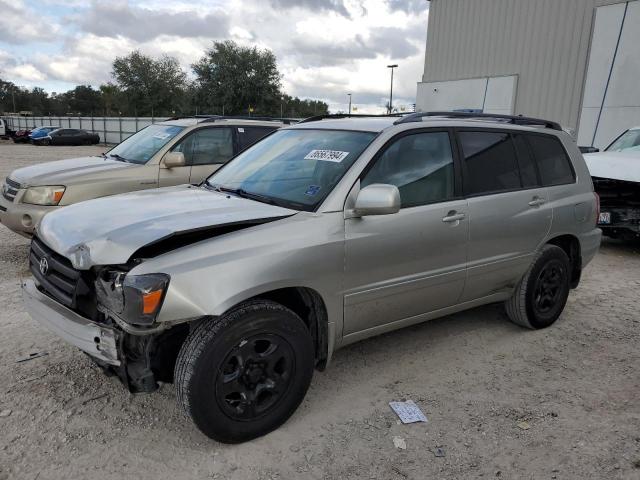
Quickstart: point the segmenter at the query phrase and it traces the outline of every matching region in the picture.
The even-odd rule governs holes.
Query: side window
[[[199,130],[193,135],[194,139],[192,158],[191,164],[196,165],[219,164],[224,163],[233,156],[233,141],[232,130],[229,128],[208,128]]]
[[[513,143],[509,134],[500,132],[462,131],[458,133],[463,152],[466,169],[466,194],[474,195],[519,189],[521,186],[519,170]]]
[[[426,132],[413,134],[402,137],[389,146],[365,175],[361,182],[361,187],[376,183],[391,184],[398,187],[403,208],[427,204],[452,199],[454,195],[454,168],[451,144],[448,132]]]
[[[540,185],[538,178],[537,168],[530,148],[524,136],[520,134],[517,134],[513,136],[517,151],[518,157],[518,161],[522,184],[524,188],[536,187]]]
[[[193,147],[195,139],[195,134],[190,134],[184,138],[175,146],[170,150],[176,152],[181,152],[184,154],[186,165],[192,165],[192,159]]]
[[[575,182],[574,174],[568,157],[559,140],[553,137],[546,135],[527,135],[527,139],[531,147],[534,156],[537,162],[543,186],[549,186],[573,183]]]
[[[238,127],[239,148],[242,150],[252,145],[265,136],[277,129],[278,128],[262,127]]]

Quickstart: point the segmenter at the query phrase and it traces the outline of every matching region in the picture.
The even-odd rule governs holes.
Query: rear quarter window
[[[561,143],[557,138],[546,135],[526,135],[529,144],[537,164],[543,186],[550,186],[574,183],[575,177],[570,160],[564,148]]]

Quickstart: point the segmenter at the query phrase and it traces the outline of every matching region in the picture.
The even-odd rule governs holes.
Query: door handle
[[[536,196],[527,204],[532,207],[537,207],[542,205],[547,202],[546,201],[544,198],[538,197]]]
[[[446,216],[442,218],[442,221],[446,223],[450,223],[459,222],[459,221],[464,219],[465,218],[465,214],[463,213],[459,213],[454,210],[448,212]]]

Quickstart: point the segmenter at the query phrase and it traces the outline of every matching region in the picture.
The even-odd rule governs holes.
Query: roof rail
[[[261,116],[252,116],[230,115],[207,115],[197,114],[199,115],[178,116],[168,119],[173,120],[193,118],[198,120],[202,123],[209,122],[213,122],[217,120],[224,120],[228,119],[235,120],[244,120],[267,121],[275,121],[290,124],[297,123],[301,120],[292,118],[285,118]]]
[[[455,111],[437,111],[433,112],[421,112],[413,113],[398,120],[393,124],[398,124],[421,121],[425,117],[437,117],[456,118],[493,120],[518,125],[536,125],[555,130],[563,131],[561,125],[553,121],[516,115],[491,114],[487,113],[453,112]]]
[[[322,120],[325,119],[331,119],[354,118],[377,118],[396,117],[400,117],[408,114],[404,113],[393,113],[391,114],[326,114],[313,116],[303,119],[298,123],[304,123]]]

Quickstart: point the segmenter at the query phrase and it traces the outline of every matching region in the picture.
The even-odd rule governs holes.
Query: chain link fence
[[[47,126],[55,126],[60,128],[81,129],[98,134],[100,138],[100,143],[111,144],[117,144],[141,129],[152,124],[168,120],[168,117],[77,117],[71,116],[57,117],[49,116],[45,117],[7,116],[4,119],[11,130],[33,129],[34,127]]]

